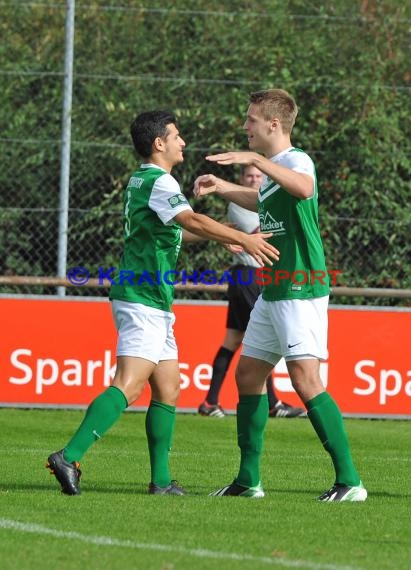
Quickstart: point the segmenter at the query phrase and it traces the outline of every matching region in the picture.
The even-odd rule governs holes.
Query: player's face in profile
[[[180,163],[184,161],[183,152],[184,147],[185,149],[185,141],[181,137],[179,132],[177,128],[174,124],[169,124],[167,127],[167,134],[165,140],[165,150],[170,163],[174,165]]]
[[[256,104],[250,104],[247,113],[246,120],[243,127],[246,132],[250,150],[263,152],[267,144],[267,140],[271,132],[271,121],[267,120],[262,116],[260,106]]]

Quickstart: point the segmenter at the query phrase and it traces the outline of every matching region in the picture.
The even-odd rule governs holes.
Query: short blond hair
[[[255,104],[260,106],[262,115],[266,120],[270,120],[274,118],[278,118],[285,133],[291,133],[298,113],[298,108],[294,99],[287,91],[280,89],[269,89],[251,93],[249,99],[250,104]]]

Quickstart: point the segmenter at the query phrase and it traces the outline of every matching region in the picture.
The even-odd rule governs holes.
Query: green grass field
[[[215,419],[183,414],[178,415],[172,460],[173,475],[190,493],[184,497],[146,495],[149,471],[144,428],[144,413],[125,413],[121,421],[83,457],[82,496],[70,497],[60,494],[57,482],[44,467],[47,454],[64,446],[84,414],[78,411],[0,409],[0,567],[4,570],[43,568],[99,570],[104,569],[191,570],[218,569],[253,570],[271,567],[318,570],[409,569],[411,565],[410,421],[346,420],[354,455],[369,494],[367,503],[318,503],[313,499],[333,483],[333,472],[329,457],[322,449],[307,419],[270,419],[267,428],[263,468],[264,499],[226,498],[208,497],[209,492],[229,482],[236,473],[238,458],[234,417]]]

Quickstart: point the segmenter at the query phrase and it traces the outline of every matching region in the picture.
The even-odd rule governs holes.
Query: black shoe
[[[323,502],[341,502],[345,501],[352,502],[364,502],[367,498],[367,492],[362,483],[361,480],[358,486],[348,486],[341,484],[335,484],[332,488],[321,495],[317,500]]]
[[[238,484],[235,480],[231,484],[217,490],[209,494],[209,496],[217,496],[221,497],[226,496],[236,496],[252,498],[264,498],[265,494],[260,482],[257,486],[253,487],[245,487]]]
[[[203,416],[208,416],[212,417],[223,418],[225,415],[223,408],[218,404],[210,404],[206,401],[205,401],[199,406],[198,410],[199,414]]]
[[[280,400],[278,400],[274,407],[269,410],[269,417],[290,417],[288,418],[297,417],[302,417],[307,415],[307,412],[303,409],[298,407],[294,407]]]
[[[48,462],[46,466],[59,482],[62,488],[62,492],[68,495],[77,495],[81,494],[80,485],[81,470],[79,468],[80,464],[76,462],[69,463],[64,459],[63,450],[61,450],[52,454],[48,457]]]
[[[186,493],[182,487],[178,486],[177,481],[173,480],[166,487],[162,487],[158,486],[151,482],[149,483],[148,492],[149,494],[162,495],[170,494],[171,495],[185,495]]]

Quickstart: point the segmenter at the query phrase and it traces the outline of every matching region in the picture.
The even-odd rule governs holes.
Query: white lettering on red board
[[[115,374],[116,364],[112,362],[112,354],[110,350],[105,350],[101,360],[89,360],[83,361],[73,358],[68,358],[61,361],[48,357],[35,357],[29,348],[17,348],[10,354],[10,362],[14,369],[13,375],[8,379],[11,384],[18,385],[25,385],[33,381],[35,388],[35,393],[41,395],[45,390],[59,382],[66,386],[83,386],[90,387],[99,384],[105,387],[109,386]],[[354,367],[355,376],[362,383],[354,386],[353,393],[358,396],[370,396],[377,393],[380,406],[386,406],[389,400],[403,393],[411,398],[411,370],[401,372],[394,368],[380,368],[375,360],[365,359],[357,362]],[[200,391],[208,391],[212,375],[212,366],[207,363],[200,363],[193,366],[188,363],[180,362],[180,384],[181,390],[187,389],[192,385]],[[293,391],[284,360],[276,366],[274,373],[275,388],[282,391]],[[328,382],[328,363],[320,363],[320,374],[325,388]]]
[[[33,381],[35,382],[35,394],[43,394],[45,387],[55,385],[59,379],[66,386],[93,386],[97,380],[98,372],[104,386],[109,386],[111,381],[114,376],[116,366],[111,364],[111,351],[105,350],[103,360],[88,360],[84,362],[77,359],[71,358],[65,359],[61,364],[56,360],[52,358],[32,358],[32,350],[25,348],[15,349],[11,354],[10,361],[13,367],[21,374],[9,377],[10,384],[23,385]]]
[[[10,362],[15,370],[9,378],[10,383],[16,385],[25,385],[34,381],[36,395],[44,394],[45,389],[59,382],[66,386],[85,386],[89,387],[99,384],[106,387],[110,385],[115,373],[116,365],[112,363],[112,354],[110,350],[105,350],[102,360],[92,360],[82,361],[72,358],[65,359],[61,362],[49,357],[36,358],[29,348],[18,348],[11,353]],[[189,363],[180,363],[180,386],[182,390],[187,389],[192,384],[199,390],[208,391],[212,374],[212,366],[206,363],[195,365],[191,372]]]
[[[368,396],[377,392],[380,405],[387,405],[388,398],[398,396],[403,389],[406,396],[411,396],[411,369],[403,373],[396,369],[386,369],[384,368],[378,369],[376,361],[372,360],[362,360],[357,362],[354,369],[356,377],[366,384],[359,387],[355,387],[353,391],[355,395],[364,396]]]

